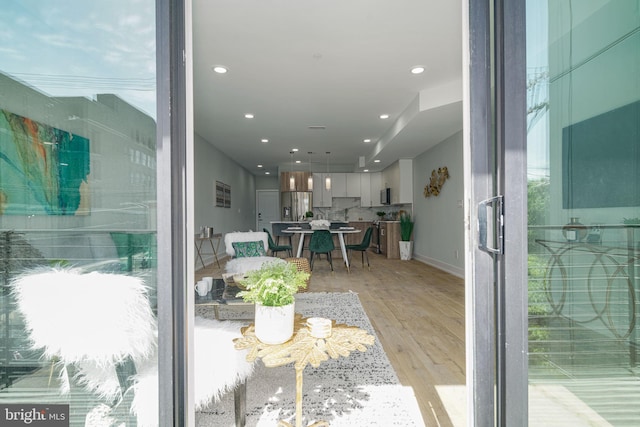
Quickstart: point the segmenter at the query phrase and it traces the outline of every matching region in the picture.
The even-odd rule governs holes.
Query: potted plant
[[[305,217],[308,221],[309,219],[314,217],[314,215],[312,211],[308,211],[305,213]]]
[[[411,215],[405,212],[400,215],[400,227],[401,241],[399,242],[400,256],[401,260],[410,260],[412,255],[412,249],[413,243],[411,240],[414,223],[411,218]]]
[[[380,211],[376,212],[376,215],[380,218],[378,219],[382,220],[386,214],[384,211]]]
[[[295,264],[287,262],[267,262],[259,269],[248,272],[246,277],[242,282],[246,289],[236,294],[247,302],[255,302],[255,335],[261,341],[268,344],[279,344],[287,341],[293,335],[295,293],[306,287],[309,274],[298,270]]]

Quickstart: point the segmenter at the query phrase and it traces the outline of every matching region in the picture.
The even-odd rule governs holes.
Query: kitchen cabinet
[[[381,253],[389,259],[399,259],[400,257],[399,251],[400,231],[400,225],[399,221],[380,221],[380,247]]]
[[[360,185],[360,195],[361,207],[372,207],[371,187],[370,180],[371,182],[371,177],[369,173],[359,173]]]
[[[358,173],[331,173],[332,185],[331,191],[332,193],[332,197],[360,197],[360,178]]]
[[[299,191],[313,191],[313,189],[308,187],[308,177],[312,175],[308,172],[292,171],[294,172],[281,172],[280,177],[280,192]],[[291,188],[291,184],[290,180],[293,176],[294,182],[294,188]]]
[[[332,191],[325,188],[325,179],[328,174],[320,173],[313,173],[313,207],[332,207]]]
[[[391,204],[413,203],[413,161],[410,159],[400,159],[383,171],[382,182],[383,180],[383,188],[387,187],[391,188]]]
[[[347,188],[346,173],[331,173],[331,189],[332,197],[347,197]]]
[[[360,233],[345,234],[345,244],[360,244],[364,237],[366,230],[374,224],[370,221],[356,221],[352,222],[348,222],[348,226],[361,231]]]
[[[346,197],[361,197],[360,173],[346,173]]]
[[[370,178],[369,195],[371,200],[371,204],[369,206],[373,207],[377,207],[382,206],[380,202],[380,191],[382,188],[382,172],[369,173]]]

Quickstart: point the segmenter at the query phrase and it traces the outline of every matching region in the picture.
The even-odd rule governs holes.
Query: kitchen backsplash
[[[365,208],[360,206],[360,198],[355,198],[332,198],[332,208],[313,208],[314,219],[321,219],[345,221],[371,221],[380,219],[376,212],[385,212],[384,220],[397,220],[398,212],[402,210],[412,213],[412,204],[407,204]]]

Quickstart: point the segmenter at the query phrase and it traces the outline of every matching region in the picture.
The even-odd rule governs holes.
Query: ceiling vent
[[[311,130],[325,130],[326,128],[326,126],[308,126],[308,129]]]

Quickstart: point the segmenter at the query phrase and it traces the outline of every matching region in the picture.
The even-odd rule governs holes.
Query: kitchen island
[[[380,233],[380,252],[389,259],[399,259],[400,257],[399,249],[400,233],[400,221],[379,221]]]

